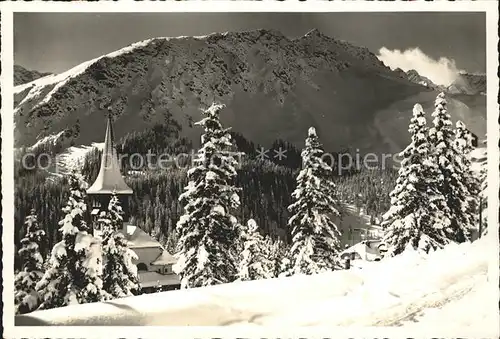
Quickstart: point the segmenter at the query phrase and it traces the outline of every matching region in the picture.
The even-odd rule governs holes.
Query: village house
[[[125,235],[130,247],[139,258],[134,262],[137,266],[142,293],[152,292],[160,288],[164,290],[176,289],[180,287],[179,277],[173,272],[172,267],[176,262],[175,258],[155,239],[138,227],[129,224],[129,199],[133,195],[133,191],[125,182],[121,174],[114,139],[111,116],[108,117],[104,146],[99,173],[95,181],[87,191],[90,201],[90,205],[92,224],[94,224],[101,211],[107,208],[113,192],[118,196],[124,213],[122,229],[117,231]],[[93,235],[98,236],[100,231],[93,228]]]

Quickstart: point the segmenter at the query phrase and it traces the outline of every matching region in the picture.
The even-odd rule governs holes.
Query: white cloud
[[[396,50],[390,50],[383,46],[379,51],[378,58],[393,70],[399,67],[406,72],[407,71],[412,69],[416,70],[419,74],[428,78],[438,85],[442,85],[449,86],[457,77],[459,70],[456,66],[455,60],[442,57],[437,60],[430,57],[417,47],[418,48],[411,48],[404,51]]]

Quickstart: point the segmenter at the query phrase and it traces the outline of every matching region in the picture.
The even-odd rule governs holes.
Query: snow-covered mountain
[[[35,71],[37,70],[29,70],[19,65],[14,65],[14,73],[13,71],[14,79],[14,86],[15,86],[27,83],[51,74],[51,73],[44,72],[46,73]]]
[[[464,72],[460,72],[456,80],[448,87],[447,91],[454,94],[462,94],[475,95],[479,94],[486,95],[486,74],[470,73]]]
[[[209,106],[214,100],[226,104],[222,117],[223,122],[252,141],[267,145],[279,137],[302,147],[307,129],[311,126],[316,127],[327,149],[334,150],[346,148],[375,151],[407,139],[407,126],[400,130],[391,130],[377,125],[377,115],[397,103],[427,92],[429,107],[438,93],[404,78],[388,68],[368,49],[326,36],[316,29],[299,38],[291,39],[274,30],[256,30],[247,32],[216,33],[200,37],[156,38],[140,42],[77,66],[61,74],[45,77],[15,88],[16,146],[31,145],[50,134],[54,135],[70,126],[78,125],[80,133],[75,136],[74,144],[90,144],[101,139],[104,134],[104,113],[109,105],[115,117],[115,127],[117,139],[129,132],[142,130],[162,120],[168,112],[183,126],[183,134],[198,142],[199,129],[189,127],[191,121],[200,118],[200,109]],[[482,119],[484,112],[470,109],[460,117],[465,121]],[[404,116],[406,125],[411,113],[411,108]],[[392,110],[391,115],[396,116],[399,112]],[[427,102],[420,102],[425,108]]]
[[[463,71],[458,72],[455,80],[448,86],[437,85],[427,77],[418,73],[416,70],[412,69],[406,72],[400,68],[396,68],[394,71],[402,77],[407,79],[412,82],[426,87],[453,95],[486,95],[486,74],[470,73]]]

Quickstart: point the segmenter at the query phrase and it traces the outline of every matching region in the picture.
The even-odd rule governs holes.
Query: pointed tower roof
[[[120,172],[120,166],[118,160],[117,153],[113,139],[113,133],[111,115],[108,114],[107,125],[104,147],[101,161],[100,170],[96,180],[87,191],[88,194],[110,194],[114,191],[117,194],[132,194],[133,190],[126,184]]]

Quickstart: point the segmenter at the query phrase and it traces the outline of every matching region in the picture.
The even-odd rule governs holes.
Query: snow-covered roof
[[[156,258],[152,263],[151,261],[151,265],[164,265],[175,264],[177,261],[177,259],[167,251],[165,249],[158,258]]]
[[[156,272],[152,271],[150,272],[139,272],[139,280],[141,287],[154,287],[159,284],[163,286],[179,285],[180,281],[179,277],[175,274],[160,274]]]
[[[138,248],[155,247],[162,248],[161,244],[145,232],[140,228],[136,226],[132,225],[126,225],[126,233],[123,232],[123,230],[117,231],[125,235],[126,238],[129,242],[129,248]]]
[[[104,145],[99,173],[95,181],[87,191],[88,194],[110,194],[114,192],[117,194],[132,194],[133,190],[126,184],[120,172],[120,164],[119,164],[116,150],[113,139],[113,133],[111,119],[109,116],[108,119]]]

